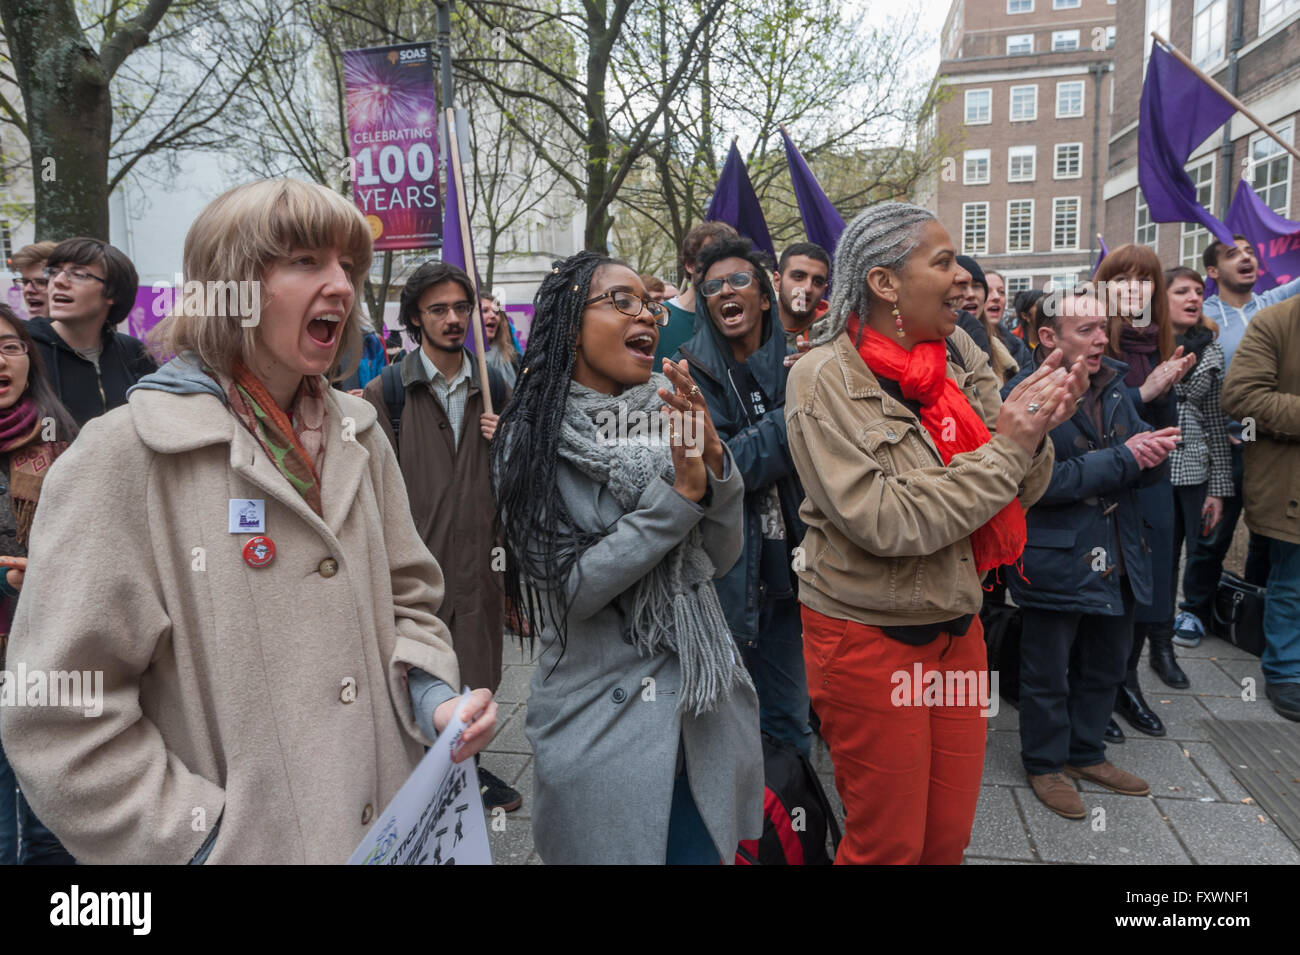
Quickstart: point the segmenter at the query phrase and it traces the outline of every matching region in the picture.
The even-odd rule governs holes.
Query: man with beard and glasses
[[[777,292],[780,317],[785,333],[787,347],[795,350],[796,354],[788,357],[787,363],[792,364],[799,354],[807,351],[812,334],[811,326],[827,312],[829,305],[824,299],[828,286],[830,267],[830,257],[822,247],[812,242],[799,242],[782,251],[773,280],[774,288]]]

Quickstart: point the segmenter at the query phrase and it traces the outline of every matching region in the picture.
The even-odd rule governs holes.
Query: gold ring
[[[688,398],[692,398],[695,396],[700,394],[700,390],[698,385],[694,385],[690,391],[687,395]]]

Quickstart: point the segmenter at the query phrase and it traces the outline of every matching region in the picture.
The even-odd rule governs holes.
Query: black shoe
[[[1270,684],[1266,683],[1265,692],[1275,711],[1287,719],[1300,722],[1300,683],[1292,683]]]
[[[1115,710],[1135,729],[1147,735],[1155,737],[1162,737],[1166,735],[1166,729],[1160,719],[1147,705],[1139,689],[1122,684],[1117,691]]]
[[[1165,684],[1172,688],[1182,689],[1190,687],[1190,681],[1177,662],[1173,645],[1173,635],[1171,630],[1154,628],[1148,632],[1149,662],[1151,667]]]
[[[495,808],[500,808],[506,812],[516,811],[522,804],[522,795],[493,774],[480,766],[478,772],[484,809],[489,813]]]
[[[1126,738],[1122,730],[1112,717],[1108,722],[1104,735],[1104,739],[1106,743],[1111,745],[1124,743]]]

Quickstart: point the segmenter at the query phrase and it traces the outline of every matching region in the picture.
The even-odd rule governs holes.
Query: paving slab
[[[1239,696],[1234,698],[1224,698],[1210,697],[1200,698],[1199,702],[1219,721],[1240,721],[1273,722],[1290,725],[1295,725],[1277,713],[1264,695],[1264,687],[1259,683],[1256,688],[1256,699],[1244,702]]]
[[[982,785],[969,846],[966,851],[968,856],[993,857],[1003,860],[1031,860],[1035,858],[1009,786]]]
[[[1181,742],[1182,745],[1198,768],[1211,782],[1219,795],[1218,801],[1230,803],[1240,803],[1242,799],[1249,798],[1249,794],[1236,778],[1230,766],[1210,743],[1198,742]]]
[[[1209,659],[1213,658],[1224,659],[1234,659],[1259,660],[1255,656],[1218,637],[1207,635],[1202,640],[1198,647],[1190,648],[1175,645],[1175,653],[1180,660],[1185,657],[1190,659],[1195,658]]]
[[[1177,741],[1130,737],[1124,745],[1108,748],[1107,755],[1113,764],[1146,780],[1154,796],[1195,800],[1206,798],[1218,801],[1218,793],[1209,780],[1184,752],[1184,745]],[[1077,785],[1081,792],[1110,793],[1106,788],[1086,780],[1078,780]]]
[[[524,734],[524,724],[526,716],[526,706],[516,706],[509,719],[500,725],[492,744],[492,749],[498,752],[531,755],[531,748]]]
[[[504,817],[488,818],[488,835],[493,862],[498,865],[507,864],[513,865],[524,864],[534,852],[531,819],[516,818],[514,814],[509,814]]]
[[[1253,685],[1256,696],[1263,696],[1265,681],[1259,658],[1253,656],[1243,659],[1219,659],[1212,661],[1233,683],[1236,689],[1234,696],[1240,698],[1243,688],[1242,681],[1248,677],[1254,681]]]
[[[502,678],[495,695],[499,705],[503,702],[516,703],[526,703],[530,690],[530,684],[535,668],[531,666],[518,665],[504,666]]]
[[[1239,682],[1227,674],[1221,667],[1221,662],[1243,667],[1249,666],[1249,661],[1222,661],[1206,659],[1179,659],[1179,664],[1189,678],[1190,687],[1180,689],[1167,687],[1154,672],[1148,674],[1150,678],[1143,681],[1143,693],[1149,695],[1187,694],[1197,696],[1213,696],[1240,697],[1241,689]]]
[[[1165,738],[1179,740],[1208,741],[1209,735],[1204,723],[1211,715],[1202,704],[1202,698],[1183,694],[1170,694],[1144,691],[1144,696],[1148,704],[1166,726],[1167,734]],[[1116,716],[1117,721],[1128,738],[1148,738],[1133,728],[1121,717]]]
[[[1285,865],[1300,865],[1300,852],[1258,806],[1222,803],[1204,803],[1157,799],[1157,805],[1183,841],[1194,860],[1199,864],[1222,865],[1262,864]]]
[[[1000,730],[1019,731],[1019,712],[1016,705],[1004,699],[999,699],[999,708],[997,714],[988,718],[989,729]]]
[[[1019,731],[989,731],[987,739],[984,772],[982,780],[983,784],[1002,785],[1026,785],[1026,776],[1020,754],[1021,745]]]
[[[1046,862],[1101,865],[1150,864],[1190,864],[1190,860],[1163,819],[1154,800],[1149,797],[1132,797],[1113,794],[1084,793],[1083,801],[1090,816],[1083,820],[1068,820],[1058,816],[1041,804],[1029,789],[1016,787],[1013,793],[1028,823],[1030,836],[1040,858]],[[1093,828],[1104,824],[1104,829]]]

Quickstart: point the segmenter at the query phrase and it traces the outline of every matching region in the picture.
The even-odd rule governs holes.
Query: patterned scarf
[[[889,338],[864,325],[854,312],[846,325],[850,339],[856,341],[861,327],[862,335],[859,353],[870,370],[875,374],[897,382],[905,398],[921,402],[921,422],[931,436],[946,466],[956,454],[974,450],[992,439],[988,429],[956,382],[947,376],[947,351],[943,340],[920,342],[908,351]],[[1018,499],[1013,499],[970,536],[978,573],[1019,560],[1026,544],[1027,528],[1023,508]]]
[[[1161,361],[1158,352],[1159,330],[1155,323],[1139,329],[1125,323],[1119,328],[1119,344],[1122,360],[1130,367],[1125,379],[1125,384],[1132,387],[1139,387],[1144,383],[1156,364]]]
[[[262,383],[242,362],[237,360],[233,366],[234,379],[225,384],[231,410],[263,447],[272,462],[315,513],[323,517],[319,474],[324,444],[325,401],[320,380],[309,375],[303,378],[288,415],[281,409]]]
[[[634,584],[629,626],[631,641],[643,657],[668,649],[678,656],[683,681],[678,706],[697,715],[715,708],[718,702],[729,697],[735,685],[753,685],[738,657],[713,582],[715,568],[703,546],[702,533],[698,524],[648,574]],[[560,436],[559,454],[596,482],[607,487],[626,512],[635,508],[649,482],[672,477],[670,447],[652,437],[643,443],[621,437],[617,444],[601,442],[597,431],[603,414],[617,414],[621,403],[632,421],[639,412],[649,421],[659,418],[662,403],[656,389],[673,387],[662,374],[653,374],[647,383],[625,389],[618,398],[598,393],[575,382],[571,384]]]
[[[0,412],[0,453],[9,454],[10,502],[15,517],[17,543],[26,547],[39,496],[42,481],[56,457],[67,447],[67,442],[43,442],[39,440],[42,428],[35,402],[29,392],[10,408]]]

